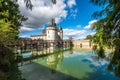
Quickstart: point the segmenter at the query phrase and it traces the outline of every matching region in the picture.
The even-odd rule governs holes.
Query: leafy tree
[[[21,15],[18,7],[19,7],[17,3],[15,1],[11,0],[0,0],[0,73],[1,77],[0,75],[0,80],[6,80],[10,79],[11,80],[11,75],[13,75],[12,72],[13,70],[12,71],[13,66],[16,66],[15,59],[15,55],[13,51],[13,47],[9,46],[12,44],[14,44],[15,40],[19,37],[18,36],[19,31],[18,31],[20,24],[21,26],[22,21],[26,20],[23,15]],[[16,68],[13,69],[17,70],[18,70],[17,66]],[[16,80],[18,79],[16,77]],[[18,73],[13,73],[16,74]],[[17,77],[17,74],[16,76]]]
[[[18,39],[18,35],[19,31],[18,32],[19,26],[21,26],[22,21],[24,21],[28,19],[23,17],[25,16],[21,15],[21,14],[19,10],[19,6],[16,1],[19,1],[17,0],[0,0],[0,80],[14,80],[12,79],[17,80],[21,80],[21,77],[17,75],[20,74],[16,63],[14,62],[15,60],[15,55],[13,51],[13,47],[9,46],[12,44],[14,44],[14,42]],[[24,0],[26,4],[26,7],[32,10],[32,6],[33,8],[31,1],[32,0]],[[52,0],[53,4],[57,3],[56,2],[56,0]]]
[[[93,47],[93,51],[99,56],[97,57],[104,58],[105,57],[104,44],[105,46],[104,42],[103,37],[104,36],[102,32],[100,32],[102,31],[98,32],[93,36],[92,40],[94,43]]]
[[[98,32],[97,33],[101,32],[103,35],[102,40],[103,38],[103,42],[101,43],[108,43],[110,42],[114,44],[110,46],[114,46],[115,50],[114,49],[113,55],[111,59],[110,64],[108,67],[109,69],[114,70],[115,74],[118,76],[120,76],[120,67],[119,69],[120,63],[119,65],[120,59],[120,9],[119,4],[120,6],[120,0],[91,0],[89,1],[96,5],[101,6],[102,6],[103,10],[95,12],[93,15],[93,16],[97,18],[100,17],[104,17],[97,22],[96,23],[93,28],[94,29]],[[114,65],[115,69],[113,67]]]
[[[87,34],[86,39],[91,40],[92,40],[93,36],[92,38],[92,35],[88,35]]]
[[[91,35],[87,35],[85,39],[88,40],[89,40],[89,46],[91,47],[93,36]]]

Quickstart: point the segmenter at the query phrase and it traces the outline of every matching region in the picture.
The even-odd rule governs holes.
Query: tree
[[[93,15],[93,16],[97,18],[100,17],[104,17],[97,22],[96,23],[93,28],[94,29],[98,32],[96,33],[103,32],[101,33],[105,36],[102,37],[103,41],[102,43],[103,43],[107,42],[106,43],[110,40],[111,40],[115,49],[112,56],[110,63],[108,67],[109,69],[114,70],[115,73],[118,76],[120,76],[120,71],[119,73],[120,69],[120,62],[119,64],[120,60],[120,9],[119,4],[120,6],[120,0],[91,0],[89,1],[96,5],[104,7],[103,8],[103,10],[95,12]],[[115,70],[113,67],[113,65],[117,65],[115,67]]]
[[[113,34],[118,36],[119,37],[120,37],[119,32],[120,34],[120,27],[119,29],[120,25],[119,27],[120,21],[120,9],[119,4],[120,6],[120,0],[89,0],[96,5],[102,6],[105,8],[103,10],[99,12],[95,12],[93,15],[94,17],[98,17],[105,16],[105,17],[97,22],[101,25],[103,25],[98,27],[99,30],[99,27],[103,27],[104,33],[109,35],[113,35]]]
[[[13,51],[13,47],[10,47],[10,45],[14,43],[18,38],[19,29],[19,25],[20,27],[23,20],[24,21],[28,19],[26,18],[22,15],[21,14],[19,10],[19,6],[16,1],[19,1],[17,0],[0,0],[0,79],[3,80],[8,80],[9,77],[9,80],[13,80],[13,79],[17,80],[21,80],[21,77],[17,74],[19,74],[19,71],[16,63],[15,62],[15,55]],[[31,1],[32,0],[24,0],[26,4],[26,7],[32,10],[32,6],[33,8]],[[53,4],[57,3],[56,2],[56,0],[52,0]],[[14,71],[14,70],[18,71],[14,73]],[[16,75],[14,77],[13,73],[14,74]]]
[[[104,46],[105,45],[104,42],[103,37],[103,33],[102,32],[98,32],[94,35],[93,40],[93,42],[96,44],[92,47],[99,46],[97,47],[95,52],[97,53],[98,57],[103,58],[105,57],[105,53]]]
[[[88,35],[87,34],[86,39],[91,40],[92,40],[92,35]]]
[[[12,45],[18,37],[18,35],[19,31],[18,31],[20,24],[21,26],[22,21],[26,20],[23,15],[21,15],[18,7],[19,7],[17,3],[12,0],[0,0],[0,76],[1,74],[0,79],[3,80],[7,80],[9,79],[7,78],[12,79],[10,78],[12,74],[13,68],[13,66],[17,66],[16,64],[15,61],[15,55],[13,51],[13,47],[10,47],[11,43]],[[19,70],[18,69],[18,68],[17,67],[13,69]],[[14,79],[18,80],[16,78]],[[18,73],[13,73],[16,74]],[[18,75],[15,76],[17,77]]]

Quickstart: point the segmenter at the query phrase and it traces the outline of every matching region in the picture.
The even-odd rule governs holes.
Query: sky
[[[99,20],[94,18],[93,19],[92,14],[96,11],[102,10],[101,9],[101,8],[97,6],[96,6],[89,2],[89,0],[57,0],[56,3],[57,4],[52,4],[51,0],[31,0],[33,5],[33,6],[32,10],[26,8],[24,1],[25,0],[18,0],[19,8],[21,12],[28,20],[23,22],[22,21],[22,26],[20,26],[19,32],[20,30],[19,36],[22,37],[30,37],[30,35],[42,34],[41,33],[41,31],[47,27],[49,25],[52,18],[55,18],[55,22],[57,23],[57,27],[58,27],[62,26],[63,30],[63,39],[68,39],[68,37],[73,37],[73,39],[84,39],[87,35],[91,35],[95,34],[95,31],[91,30],[92,23],[96,22]]]

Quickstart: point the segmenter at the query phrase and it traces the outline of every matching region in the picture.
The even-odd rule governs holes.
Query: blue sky
[[[54,18],[56,19],[57,26],[59,27],[61,25],[63,27],[63,31],[64,39],[66,39],[69,37],[67,36],[71,36],[75,39],[84,39],[87,35],[91,34],[92,35],[96,32],[93,32],[90,28],[92,23],[96,22],[97,20],[92,17],[92,15],[95,11],[99,11],[100,9],[100,7],[96,6],[89,2],[89,0],[57,0],[57,4],[53,5],[50,1],[51,0],[37,0],[32,2],[34,6],[32,10],[33,11],[26,9],[24,2],[22,0],[20,1],[19,2],[20,6],[20,10],[22,14],[26,17],[28,17],[28,20],[24,22],[22,27],[21,25],[20,32],[19,36],[22,37],[29,37],[31,35],[37,34],[41,34],[41,30],[44,29],[47,24],[49,24],[51,19]]]

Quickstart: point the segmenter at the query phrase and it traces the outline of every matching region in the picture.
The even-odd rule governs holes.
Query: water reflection
[[[119,78],[116,78],[113,74],[106,70],[108,63],[109,62],[103,59],[100,59],[91,52],[85,52],[74,50],[75,51],[71,50],[70,51],[55,53],[43,58],[38,58],[37,62],[35,59],[31,65],[26,65],[22,67],[21,67],[24,78],[26,78],[28,80],[119,80]],[[37,76],[34,78],[32,77]]]
[[[47,60],[46,58],[47,64],[52,70],[53,68],[52,73],[55,73],[55,69],[57,68],[57,64],[63,61],[64,55],[63,57],[63,52],[61,50],[61,52],[50,55],[47,57],[46,56]]]
[[[73,49],[70,49],[68,52],[71,54],[73,54]]]

